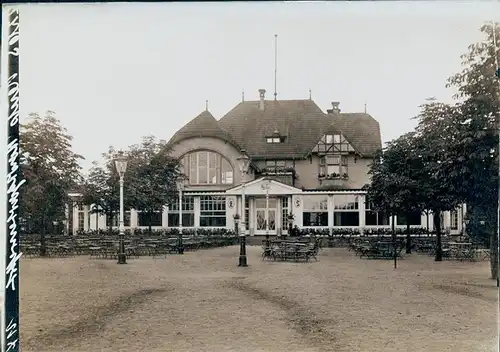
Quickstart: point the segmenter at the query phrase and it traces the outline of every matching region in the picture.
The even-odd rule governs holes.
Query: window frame
[[[156,225],[154,224],[154,220],[155,218],[153,216],[153,225],[152,223],[151,227],[163,227],[163,211],[155,211],[153,215],[154,216],[159,216],[160,224],[161,225]],[[147,212],[143,211],[137,211],[137,226],[140,227],[147,227],[150,225],[148,224],[142,225],[141,222],[141,216],[147,216]],[[144,214],[146,215],[141,215]]]
[[[131,225],[131,211],[130,209],[126,209],[125,211],[124,209],[124,227],[130,227]],[[113,221],[111,225],[111,227],[119,227],[120,218],[120,214],[119,211],[114,211]],[[106,213],[106,226],[109,227],[110,225],[110,218]]]
[[[302,200],[303,204],[302,215],[302,227],[329,227],[328,204],[328,195],[305,195]],[[318,199],[317,202],[313,201],[314,199]]]
[[[459,226],[458,227],[459,221],[459,217],[458,215],[459,213],[457,209],[450,211],[450,229],[453,230],[458,230]]]
[[[227,196],[212,196],[208,195],[206,196],[200,196],[200,202],[199,225],[201,227],[212,227],[217,228],[226,227],[227,223],[227,219],[226,214],[227,210],[226,206]]]
[[[367,201],[366,199],[365,204],[365,226],[390,226],[390,216],[383,212],[372,210],[374,209],[373,202]],[[368,224],[367,219],[368,219],[372,216],[375,216],[375,224]],[[388,222],[385,225],[384,222]]]
[[[348,194],[344,195],[334,195],[333,224],[334,227],[356,227],[360,226],[360,217],[359,210],[360,196],[355,194]],[[352,215],[354,219],[351,224],[347,217]],[[347,197],[354,197],[354,202],[349,202]],[[341,204],[338,200],[342,198],[346,200]],[[345,222],[349,222],[350,224],[345,224]],[[349,205],[352,204],[352,206]]]
[[[182,158],[182,162],[184,170],[184,174],[188,177],[188,181],[190,185],[204,185],[208,186],[213,185],[233,185],[235,172],[233,166],[225,156],[215,151],[209,150],[195,150],[185,154]],[[204,166],[200,164],[200,155],[202,155],[207,164]],[[200,175],[202,175],[202,180],[206,180],[206,182],[200,182]],[[213,180],[215,177],[215,183]]]
[[[195,197],[190,195],[183,195],[182,200],[182,227],[190,228],[195,226]],[[179,201],[178,196],[173,202],[173,203],[169,205],[167,215],[167,227],[179,227]]]

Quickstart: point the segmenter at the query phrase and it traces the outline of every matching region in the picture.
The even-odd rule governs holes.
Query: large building
[[[182,159],[185,173],[188,179],[183,198],[183,227],[206,228],[226,227],[234,228],[234,214],[244,215],[246,233],[250,235],[262,235],[266,233],[266,223],[270,234],[280,234],[286,232],[289,225],[289,214],[293,214],[293,225],[301,228],[330,229],[342,227],[365,229],[372,227],[391,227],[391,219],[372,210],[372,206],[365,199],[364,186],[370,183],[368,170],[375,154],[382,146],[379,123],[367,113],[342,113],[337,102],[332,103],[332,108],[325,113],[313,100],[265,100],[265,89],[260,89],[259,100],[241,102],[218,121],[208,110],[202,112],[173,135],[168,143],[174,155]],[[89,215],[86,206],[73,211],[73,230],[105,228],[107,224],[105,216]],[[173,204],[153,219],[156,228],[175,227],[179,226],[179,215],[178,204]],[[464,209],[443,214],[444,226],[454,233],[461,232]],[[126,213],[125,226],[130,228],[147,227],[141,213],[131,210]],[[412,226],[432,227],[432,215],[415,214],[410,221]],[[238,159],[247,154],[251,161],[248,173],[243,175]],[[406,226],[405,218],[397,219],[397,226]],[[113,226],[118,225],[116,218]]]

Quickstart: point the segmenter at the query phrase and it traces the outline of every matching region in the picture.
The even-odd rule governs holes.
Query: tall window
[[[458,211],[456,210],[454,210],[450,212],[450,228],[453,230],[458,230]]]
[[[195,151],[184,156],[182,163],[185,169],[185,174],[188,176],[190,184],[233,184],[233,169],[228,160],[218,153],[210,151]]]
[[[200,199],[200,227],[226,227],[226,201],[225,197],[221,196],[201,196]]]
[[[115,211],[117,212],[113,212],[113,215],[112,220],[110,216],[106,216],[106,226],[119,227],[120,214],[119,211]],[[131,218],[131,211],[129,210],[124,210],[124,224],[125,228],[130,226]]]
[[[348,162],[347,156],[339,155],[327,155],[320,158],[320,175],[330,175],[334,174],[341,175],[347,174],[347,166]]]
[[[409,224],[412,225],[416,225],[420,226],[421,224],[421,212],[417,211],[415,212],[411,212],[409,215]],[[407,214],[397,215],[397,225],[407,225]]]
[[[194,196],[183,196],[182,203],[182,227],[194,227]],[[179,201],[177,197],[176,200],[169,206],[168,215],[168,227],[179,227]]]
[[[144,227],[150,225],[149,221],[151,220],[151,226],[155,227],[159,227],[162,226],[162,212],[152,212],[150,215],[148,212],[144,212],[140,211],[142,212],[138,212],[138,226]]]
[[[325,195],[309,195],[303,197],[303,226],[328,226],[328,197]]]
[[[335,207],[334,214],[334,226],[359,226],[359,196],[353,195],[335,195],[334,198],[334,203]]]
[[[365,224],[368,226],[385,226],[389,225],[389,217],[386,213],[382,212],[378,212],[374,210],[374,206],[372,202],[366,202],[365,205]]]

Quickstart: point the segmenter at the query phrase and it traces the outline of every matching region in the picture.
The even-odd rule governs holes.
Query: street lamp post
[[[245,210],[245,206],[246,202],[245,197],[245,188],[246,176],[248,172],[250,164],[250,159],[246,153],[244,149],[240,151],[242,156],[237,159],[238,161],[241,173],[242,194],[241,201],[241,230],[239,231],[240,245],[239,266],[245,267],[247,266],[246,243],[246,231]],[[239,219],[240,221],[240,216],[235,216],[236,227],[238,224]]]
[[[118,155],[115,160],[115,166],[119,176],[120,194],[120,211],[119,234],[119,243],[118,264],[126,264],[126,259],[124,239],[124,202],[123,198],[124,176],[126,171],[127,165],[127,159],[124,155],[122,151],[119,151]]]
[[[184,254],[183,235],[183,226],[182,222],[183,214],[182,215],[183,208],[182,195],[184,190],[186,179],[187,178],[183,175],[182,175],[177,178],[176,183],[178,192],[179,202],[179,224],[178,245],[178,254]]]
[[[270,180],[266,178],[266,182],[262,184],[261,188],[266,191],[266,211],[265,215],[266,231],[266,247],[270,247],[269,228],[269,198]]]

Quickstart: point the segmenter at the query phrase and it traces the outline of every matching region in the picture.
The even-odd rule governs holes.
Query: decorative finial
[[[367,112],[367,103],[365,99],[364,110],[365,115]]]
[[[206,111],[208,111],[208,100],[206,100]]]
[[[309,100],[312,100],[312,93],[310,88],[309,91]]]
[[[244,89],[242,92],[242,102],[244,102]]]

